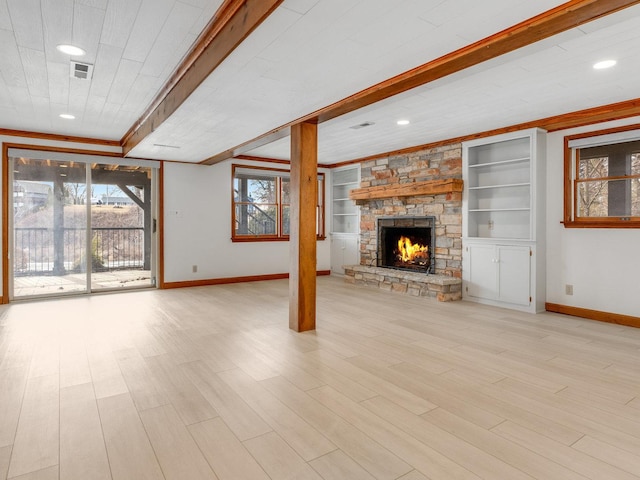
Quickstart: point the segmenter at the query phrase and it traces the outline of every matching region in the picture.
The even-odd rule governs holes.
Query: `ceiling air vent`
[[[369,121],[367,121],[360,124],[349,127],[351,129],[358,129],[363,128],[374,125],[376,123]]]
[[[90,80],[92,76],[94,65],[75,61],[71,61],[70,72],[70,76],[73,78],[77,78],[83,80]]]
[[[179,149],[182,147],[178,146],[165,144],[160,144],[154,143],[153,146],[163,148]]]

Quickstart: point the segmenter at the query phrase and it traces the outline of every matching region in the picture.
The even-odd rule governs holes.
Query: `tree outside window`
[[[617,144],[587,148],[577,149],[577,177],[576,181],[578,206],[577,217],[603,218],[610,217],[630,217],[639,216],[640,208],[640,199],[638,195],[640,178],[640,142],[626,142]]]
[[[571,168],[568,163],[565,171],[572,172],[571,178],[565,179],[565,227],[640,227],[640,140],[636,140],[582,147],[578,146],[568,147],[567,162],[572,158],[576,160]],[[573,140],[569,137],[568,145]]]

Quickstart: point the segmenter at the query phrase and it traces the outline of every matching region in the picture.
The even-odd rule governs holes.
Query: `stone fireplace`
[[[361,184],[352,197],[360,207],[360,265],[345,267],[348,282],[379,286],[384,289],[437,297],[441,301],[461,299],[462,255],[462,172],[461,145],[460,143],[366,161],[361,166]],[[392,244],[386,245],[387,237],[378,235],[380,225],[394,229],[409,228],[430,228],[428,267],[419,261],[399,271],[397,265],[388,265],[397,255]],[[415,220],[429,218],[430,225],[421,225],[422,220]]]

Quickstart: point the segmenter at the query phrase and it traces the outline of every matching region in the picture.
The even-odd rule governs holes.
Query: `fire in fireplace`
[[[434,258],[435,242],[435,217],[395,217],[391,218],[378,218],[378,245],[377,266],[429,273],[433,273],[435,266]]]

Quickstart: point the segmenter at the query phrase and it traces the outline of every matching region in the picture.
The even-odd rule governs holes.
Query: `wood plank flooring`
[[[477,479],[640,480],[640,329],[552,314],[531,315],[463,302],[444,303],[345,284],[339,277],[319,277],[317,331],[298,334],[288,329],[288,285],[286,280],[160,291],[146,291],[15,304],[0,307],[0,479],[110,480],[245,480],[426,480]]]

